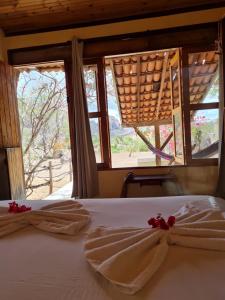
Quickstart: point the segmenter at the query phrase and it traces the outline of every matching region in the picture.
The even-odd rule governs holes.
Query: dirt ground
[[[63,163],[60,159],[53,159],[46,161],[42,164],[40,168],[48,167],[49,165],[49,161],[53,162],[52,163],[53,168],[52,172],[53,176],[53,192],[57,191],[59,189],[71,181],[72,181],[72,173],[70,177],[70,175],[64,173],[68,173],[72,170],[72,166],[70,169],[70,164],[72,163],[68,161]],[[33,192],[27,199],[31,200],[42,199],[46,198],[50,193],[50,191],[49,186],[43,186],[33,190]],[[38,185],[46,182],[46,180],[49,180],[49,170],[48,169],[42,171],[35,175],[35,178],[33,182],[33,185]]]
[[[128,167],[155,166],[156,164],[155,159],[155,155],[149,152],[138,152],[130,154],[129,152],[125,152],[121,153],[112,153],[112,168],[123,167]],[[55,192],[71,181],[72,181],[72,177],[68,174],[62,175],[72,170],[72,166],[70,170],[70,163],[65,161],[62,165],[60,159],[52,159],[43,163],[41,167],[48,167],[49,161],[53,162],[52,163],[53,169],[53,177],[55,177],[53,180],[53,192]],[[49,186],[44,186],[34,190],[34,191],[27,199],[33,200],[38,199],[43,199],[50,195],[49,190]],[[45,180],[49,180],[49,171],[45,170],[37,174],[33,183],[35,185],[41,184],[45,182]],[[160,165],[167,165],[169,161],[162,160]],[[97,162],[100,158],[97,157]],[[61,178],[58,182],[55,181]]]

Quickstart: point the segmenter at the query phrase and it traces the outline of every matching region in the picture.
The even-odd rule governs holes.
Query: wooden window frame
[[[183,87],[183,118],[184,122],[183,126],[184,130],[184,134],[185,144],[184,142],[185,150],[186,166],[200,166],[204,165],[207,166],[214,165],[218,165],[218,158],[208,158],[196,159],[192,158],[191,127],[191,123],[190,112],[196,110],[219,109],[219,102],[209,103],[204,103],[192,104],[190,103],[189,82],[189,71],[188,56],[190,53],[194,53],[210,51],[216,50],[216,45],[208,45],[210,46],[194,47],[186,47],[182,49],[182,75],[183,81],[182,79]]]
[[[99,128],[100,142],[101,154],[102,162],[97,164],[98,170],[111,169],[111,154],[110,147],[109,128],[108,111],[107,107],[106,84],[105,75],[104,58],[84,59],[84,65],[93,65],[97,66],[96,90],[97,94],[98,112],[88,112],[89,119],[94,118],[98,118],[99,122]]]
[[[198,159],[192,159],[191,142],[191,134],[190,111],[194,110],[215,109],[219,109],[219,103],[208,103],[190,104],[189,85],[189,76],[188,55],[189,53],[205,51],[215,50],[215,45],[210,45],[210,46],[182,48],[181,61],[181,69],[182,71],[180,75],[182,84],[181,91],[181,108],[183,116],[183,125],[184,147],[184,163],[179,166],[170,166],[138,167],[130,167],[112,168],[110,140],[109,121],[107,104],[106,81],[105,72],[104,57],[98,58],[84,59],[84,65],[96,65],[98,70],[97,73],[97,94],[99,110],[98,112],[89,112],[89,118],[99,118],[99,128],[101,151],[103,163],[97,163],[98,170],[121,170],[128,169],[126,170],[139,169],[159,168],[194,166],[203,166],[218,165],[218,158]]]
[[[170,82],[171,98],[172,118],[173,133],[174,143],[174,158],[175,162],[177,162],[183,165],[185,164],[184,139],[183,133],[184,129],[183,118],[182,95],[181,90],[182,92],[182,82],[181,61],[181,50],[182,49],[178,48],[176,53],[172,60],[170,62]],[[177,149],[175,123],[175,115],[179,116],[181,120],[182,134],[179,138],[181,139],[182,149],[182,155],[180,156],[177,155]],[[176,62],[177,63],[178,75],[178,98],[179,98],[177,107],[175,107],[173,91],[173,77],[172,72],[173,66]]]
[[[176,165],[172,168],[196,165],[203,165],[218,164],[218,159],[207,159],[204,163],[204,159],[194,161],[187,156],[190,155],[190,117],[187,113],[191,107],[189,103],[189,88],[187,62],[185,67],[185,53],[189,47],[193,45],[203,51],[210,50],[209,44],[214,42],[218,37],[217,30],[218,22],[210,23],[151,31],[125,34],[109,37],[103,37],[84,40],[84,64],[88,63],[97,64],[99,69],[98,75],[99,103],[101,106],[101,131],[103,150],[103,163],[98,165],[98,169],[107,170],[127,170],[157,168],[170,168],[170,166],[136,167],[111,168],[111,152],[110,145],[109,124],[107,107],[104,63],[104,56],[123,54],[134,52],[151,51],[160,49],[177,48],[182,48],[182,81],[183,85],[182,90],[182,105],[184,125],[185,155],[187,160],[184,166]],[[73,105],[70,99],[73,95],[72,76],[72,69],[71,42],[26,48],[8,50],[8,55],[9,63],[15,66],[22,65],[60,60],[64,62],[67,87],[69,119],[72,113]],[[75,137],[73,125],[70,121],[71,146],[74,148],[75,142]]]

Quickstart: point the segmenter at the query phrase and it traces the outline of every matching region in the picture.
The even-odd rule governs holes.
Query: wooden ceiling
[[[0,0],[0,26],[4,31],[6,35],[10,35],[44,31],[81,26],[85,26],[138,18],[156,16],[187,11],[211,8],[225,6],[225,0],[169,0],[158,0],[156,1],[150,0],[66,0]]]

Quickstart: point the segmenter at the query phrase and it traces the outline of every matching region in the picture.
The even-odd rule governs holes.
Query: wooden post
[[[52,168],[52,163],[53,162],[49,161],[49,195],[52,194],[53,190],[53,183]]]
[[[69,173],[70,183],[72,180],[72,163],[70,158],[69,163]]]
[[[136,127],[133,127],[138,136],[140,137],[149,149],[151,151],[157,156],[159,156],[164,159],[169,160],[173,159],[173,156],[170,155],[165,153],[153,146],[143,133]]]
[[[160,149],[160,129],[158,124],[154,126],[155,128],[155,147],[158,149]],[[156,155],[156,166],[161,166],[161,157]]]
[[[164,150],[164,149],[169,142],[173,136],[173,132],[171,132],[166,139],[160,148],[161,151]]]
[[[1,180],[0,185],[0,195],[4,196],[5,200],[11,199],[16,200],[25,198],[24,183],[23,156],[22,158],[21,139],[18,108],[18,103],[16,93],[16,72],[12,67],[0,61],[0,150],[1,154],[0,161],[1,164],[0,169],[0,176]]]

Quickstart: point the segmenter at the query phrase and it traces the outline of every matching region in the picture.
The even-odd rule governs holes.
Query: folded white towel
[[[39,210],[34,210],[28,211],[21,213],[8,213],[8,209],[1,207],[0,212],[0,237],[11,233],[27,226],[32,225],[37,228],[44,231],[48,232],[64,234],[69,235],[74,235],[80,231],[84,226],[88,224],[90,220],[90,216],[88,211],[83,208],[81,204],[75,201],[69,200],[70,201],[65,201],[48,205],[43,207]]]
[[[95,270],[101,274],[112,283],[119,287],[124,293],[133,294],[140,290],[160,267],[166,257],[169,245],[174,245],[202,249],[221,251],[225,251],[225,221],[222,212],[216,209],[200,211],[193,207],[185,206],[175,214],[176,218],[176,224],[168,230],[164,230],[157,228],[121,228],[115,229],[111,228],[99,227],[89,234],[85,246],[85,254],[88,261]]]

